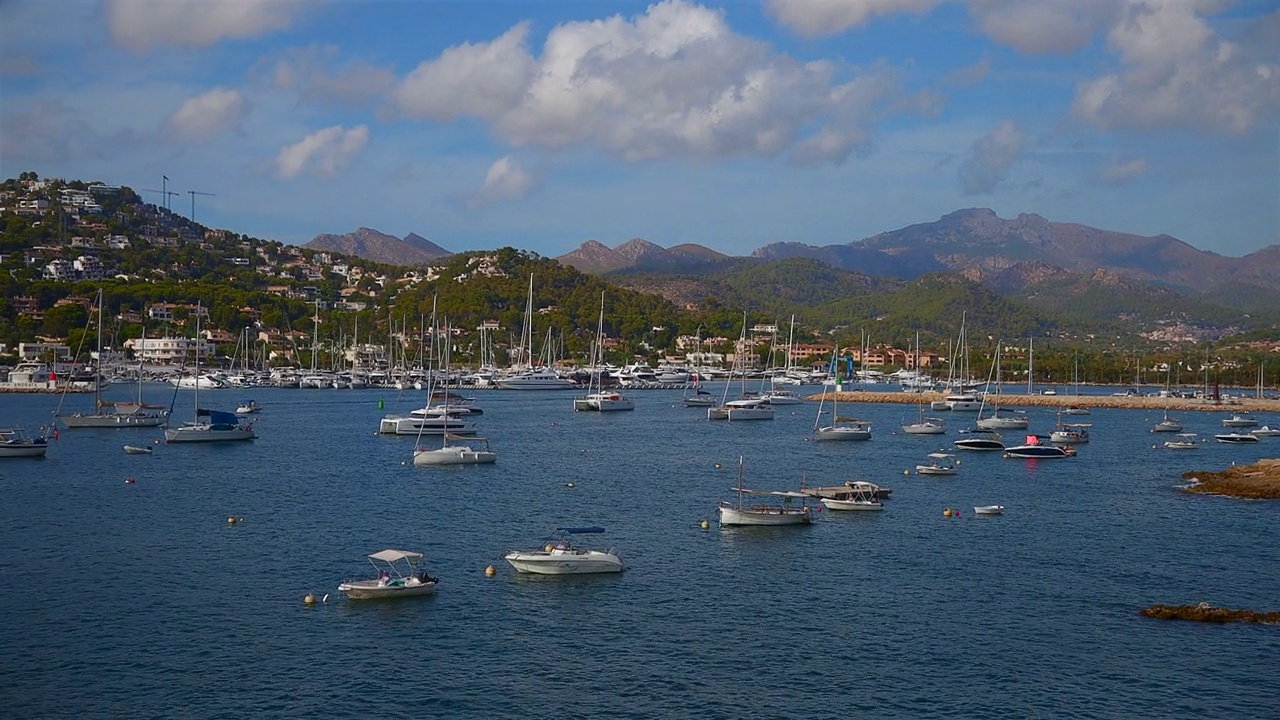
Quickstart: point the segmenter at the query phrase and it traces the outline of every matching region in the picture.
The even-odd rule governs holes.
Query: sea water
[[[0,460],[0,705],[8,717],[814,717],[1276,717],[1280,709],[1280,634],[1275,627],[1156,621],[1137,614],[1145,605],[1199,603],[1259,610],[1280,610],[1280,520],[1276,504],[1183,494],[1181,473],[1280,455],[1280,438],[1245,447],[1214,444],[1218,414],[1182,412],[1188,430],[1211,440],[1196,452],[1155,449],[1166,437],[1148,433],[1158,414],[1135,410],[1093,410],[1090,442],[1073,459],[1030,461],[962,451],[957,477],[904,475],[929,453],[948,446],[973,415],[954,414],[946,437],[894,433],[914,405],[841,405],[840,412],[873,422],[871,442],[811,443],[816,404],[778,407],[775,421],[707,422],[704,409],[683,408],[678,391],[637,391],[634,413],[573,413],[570,392],[479,392],[480,427],[500,457],[495,466],[413,467],[414,438],[374,435],[381,414],[421,405],[421,397],[376,390],[256,390],[258,440],[220,445],[162,445],[160,429],[62,430],[43,460]],[[746,487],[778,490],[864,479],[894,489],[883,513],[819,513],[809,527],[719,529],[716,503],[733,498],[740,457]],[[506,549],[540,547],[557,526],[604,525],[599,544],[616,549],[628,566],[623,574],[579,577],[518,576],[500,557]],[[364,555],[386,548],[422,551],[441,584],[432,598],[352,603],[335,590],[340,580],[374,575]],[[45,396],[0,396],[0,424],[47,422],[56,399]],[[231,410],[244,391],[201,392],[201,405]],[[1032,431],[1048,432],[1057,420],[1051,409],[1032,408]],[[999,503],[1008,508],[1001,517],[974,517],[972,506]],[[190,392],[179,393],[174,419],[192,416]],[[153,455],[126,455],[124,444],[152,446]]]

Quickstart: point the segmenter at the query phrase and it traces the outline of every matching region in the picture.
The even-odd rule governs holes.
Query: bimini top
[[[603,533],[605,532],[605,528],[597,526],[589,526],[587,527],[568,527],[556,528],[556,532],[563,532],[571,534],[586,534]]]
[[[422,553],[392,549],[387,549],[367,556],[371,559],[387,562],[393,562],[403,559],[419,559],[423,557]]]
[[[209,417],[212,424],[220,424],[235,425],[239,423],[239,418],[234,413],[200,408],[197,411],[197,416],[202,417]]]

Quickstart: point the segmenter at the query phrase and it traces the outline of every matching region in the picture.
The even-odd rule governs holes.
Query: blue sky
[[[0,4],[0,174],[9,178],[25,171],[160,190],[167,175],[173,210],[189,215],[193,189],[197,221],[291,244],[364,226],[401,236],[414,231],[453,251],[512,245],[555,256],[591,238],[612,246],[638,236],[665,246],[694,241],[736,255],[772,242],[844,243],[969,207],[991,207],[1004,218],[1024,213],[1142,235],[1169,234],[1200,248],[1238,257],[1280,240],[1280,5],[1256,0],[769,0],[762,2],[490,2],[382,0],[7,0]]]

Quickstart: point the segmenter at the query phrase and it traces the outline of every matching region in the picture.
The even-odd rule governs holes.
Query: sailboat
[[[138,388],[138,402],[108,402],[101,399],[102,327],[102,313],[104,301],[103,289],[99,288],[97,296],[97,359],[96,371],[97,377],[94,382],[94,408],[92,413],[78,412],[65,415],[55,414],[68,428],[112,428],[135,427],[156,427],[164,424],[168,415],[167,409],[162,406],[145,404],[142,400],[141,392],[142,370],[139,365]]]
[[[991,404],[993,408],[991,415],[984,417],[983,412],[987,403],[987,398],[991,393],[984,394],[981,408],[976,421],[977,428],[989,430],[1026,429],[1030,423],[1024,413],[1014,416],[1000,414],[999,402],[1001,394],[1000,356],[1000,342],[998,341],[994,356],[992,372],[994,377],[995,387],[994,398]]]
[[[737,495],[736,502],[722,501],[718,507],[719,522],[722,527],[741,526],[766,526],[799,525],[812,523],[812,514],[807,502],[810,496],[807,492],[789,491],[767,491],[744,489],[743,484],[744,461],[740,456],[737,488],[732,489]],[[744,505],[745,496],[759,497],[780,498],[781,502]],[[798,506],[791,502],[797,499],[801,502]]]
[[[575,398],[573,406],[575,411],[598,411],[602,412],[634,410],[634,401],[616,390],[605,391],[603,387],[603,330],[604,294],[602,291],[598,327],[592,353],[591,365],[594,371],[591,376],[588,387],[588,395],[581,398]]]
[[[1088,423],[1070,423],[1064,424],[1062,420],[1063,409],[1059,406],[1056,428],[1048,435],[1051,443],[1081,444],[1089,442],[1089,433],[1088,429],[1092,425]]]
[[[827,394],[825,390],[821,396],[814,427],[814,439],[818,441],[847,440],[855,440],[860,441],[871,440],[871,424],[858,419],[841,417],[838,412],[838,401],[839,391],[832,394],[832,424],[828,426],[820,426],[823,406]]]
[[[199,408],[199,383],[195,383],[194,388],[195,415],[193,420],[178,427],[167,427],[164,432],[167,443],[223,442],[230,441],[251,440],[256,437],[252,424],[240,424],[236,413]],[[199,364],[200,356],[198,340],[200,333],[200,321],[201,313],[199,307],[196,314],[195,377],[199,378]]]
[[[486,464],[496,462],[497,456],[490,448],[487,439],[479,437],[466,438],[449,432],[447,425],[441,432],[442,441],[441,447],[429,449],[416,444],[411,460],[415,466],[424,465],[441,465]],[[444,335],[443,363],[446,377],[450,366],[451,354],[451,335],[446,324]],[[427,394],[429,407],[436,373],[430,372],[430,366],[435,353],[428,354],[428,383]],[[425,424],[420,422],[418,439],[420,443]],[[461,444],[450,444],[450,440],[467,441]],[[482,443],[484,447],[477,447],[468,443]],[[445,394],[449,393],[446,382]],[[433,344],[436,334],[433,329]]]
[[[779,383],[783,384],[800,385],[799,381],[791,378],[792,364],[792,353],[794,342],[794,314],[791,318],[789,337],[786,349],[787,359],[780,378],[778,374],[778,369],[774,368],[769,371],[770,390],[764,393],[763,398],[771,405],[796,405],[801,404],[805,401],[795,392],[777,387]],[[772,347],[770,357],[773,357]]]
[[[748,395],[746,391],[746,370],[742,351],[746,346],[746,315],[744,311],[742,329],[735,354],[735,362],[725,386],[724,395],[720,406],[708,408],[708,420],[774,420],[774,409],[761,397]],[[742,398],[730,402],[726,397],[732,384],[734,371],[741,369],[742,378]]]
[[[1074,388],[1073,397],[1080,397],[1079,386],[1079,371],[1078,352],[1073,360],[1073,382]],[[1087,406],[1076,404],[1071,404],[1065,409],[1065,414],[1072,415],[1089,415],[1090,411]]]
[[[693,382],[689,385],[688,389],[692,391],[692,394],[686,394],[683,398],[683,402],[686,407],[703,407],[712,408],[716,406],[716,402],[713,395],[702,388],[701,381],[702,373],[700,372],[694,376]],[[700,326],[697,341],[697,348],[698,356],[702,358],[700,331],[702,331]]]
[[[905,434],[922,435],[932,435],[945,434],[946,430],[945,422],[941,418],[925,417],[924,408],[923,394],[918,392],[918,419],[913,423],[902,422],[901,429]],[[917,331],[916,338],[915,365],[918,373],[920,356],[919,345],[919,334]]]

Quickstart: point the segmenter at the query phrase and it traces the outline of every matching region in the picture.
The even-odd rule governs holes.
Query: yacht
[[[577,387],[576,383],[560,377],[550,370],[545,368],[533,368],[495,379],[494,383],[499,388],[511,390],[558,390],[573,389]]]
[[[1250,444],[1259,442],[1259,438],[1255,435],[1247,433],[1239,433],[1234,432],[1230,433],[1218,434],[1214,436],[1216,441],[1220,443],[1231,444]]]
[[[441,435],[447,432],[452,435],[475,435],[477,431],[475,423],[467,419],[454,408],[446,410],[437,406],[415,409],[407,415],[389,415],[381,419],[378,434],[411,435]]]
[[[954,447],[965,450],[986,451],[1004,450],[1005,446],[999,433],[992,430],[980,428],[973,428],[961,431],[960,435],[968,435],[972,437],[963,437],[953,442]]]
[[[1005,458],[1048,459],[1074,457],[1076,453],[1071,446],[1044,444],[1040,441],[1044,438],[1037,435],[1027,435],[1024,445],[1006,447],[1004,451]]]

